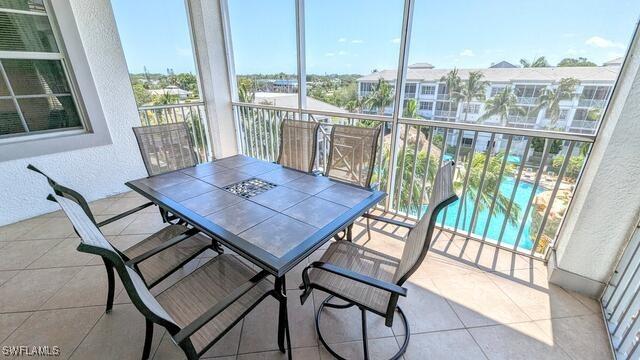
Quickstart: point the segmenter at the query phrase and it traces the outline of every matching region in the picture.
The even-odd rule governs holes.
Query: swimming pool
[[[520,213],[515,224],[508,222],[505,227],[501,243],[506,246],[513,246],[517,241],[518,232],[522,222],[522,217],[534,187],[531,183],[521,181],[518,186],[514,199],[514,203],[519,205],[520,209]],[[500,236],[505,216],[504,214],[497,213],[495,207],[492,216],[489,222],[489,209],[490,203],[485,208],[478,212],[476,222],[472,233],[479,237],[483,235],[488,221],[489,223],[486,238],[497,242]],[[457,229],[461,232],[468,232],[471,224],[470,223],[475,203],[475,198],[467,197],[461,211]],[[533,210],[530,210],[524,225],[519,246],[521,249],[530,250],[533,246],[533,242],[530,238],[530,232]],[[461,202],[457,201],[447,208],[446,213],[445,226],[453,228],[456,224],[457,215],[460,210]],[[511,196],[515,185],[515,179],[510,177],[504,177],[500,185],[500,191],[508,200]],[[546,191],[538,185],[536,191],[536,195]],[[440,215],[438,223],[442,224],[442,220],[444,216],[444,212]],[[425,205],[423,213],[427,206]]]

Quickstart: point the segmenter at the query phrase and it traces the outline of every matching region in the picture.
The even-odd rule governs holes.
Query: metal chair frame
[[[100,222],[97,222],[86,200],[81,194],[74,190],[61,185],[33,165],[29,164],[27,168],[42,175],[46,178],[48,183],[56,195],[64,197],[73,201],[80,206],[89,219],[99,228],[114,222],[137,212],[154,204],[155,203],[149,202],[119,214]],[[144,281],[144,277],[137,265],[143,261],[199,233],[196,229],[192,228],[173,238],[168,240],[163,244],[131,259],[113,245],[112,246],[118,254],[125,262],[133,267]],[[158,279],[150,283],[146,284],[148,288],[152,288],[185,265],[206,250],[211,249],[220,254],[223,251],[216,239],[212,239],[211,246],[193,254],[171,270]],[[113,269],[113,264],[108,258],[102,257],[106,269],[108,280],[108,291],[106,309],[107,314],[112,310],[115,293],[115,281]]]
[[[383,281],[372,277],[357,273],[345,268],[321,261],[314,262],[305,268],[302,273],[303,282],[300,287],[303,293],[300,297],[302,305],[315,288],[331,295],[322,302],[316,314],[315,323],[320,340],[327,350],[338,359],[345,359],[338,354],[326,343],[320,330],[321,313],[325,307],[343,309],[357,306],[361,312],[364,355],[365,360],[369,360],[366,324],[366,310],[384,318],[386,327],[392,327],[395,312],[397,312],[402,320],[405,331],[405,339],[399,351],[390,358],[395,360],[401,357],[407,348],[410,336],[409,325],[405,316],[398,304],[399,296],[407,296],[407,290],[402,286],[411,275],[417,270],[424,260],[429,250],[438,215],[446,207],[456,201],[458,197],[454,194],[435,206],[429,220],[425,236],[425,241],[419,256],[406,273],[399,278],[395,283]],[[312,282],[309,277],[309,272],[312,268],[329,272],[344,278],[352,280],[389,292],[390,296],[385,313],[348,299],[338,292]],[[394,220],[395,225],[407,228],[411,231],[416,226]],[[334,297],[343,300],[346,304],[335,304],[328,302]],[[454,166],[453,161],[443,166]]]
[[[128,273],[127,268],[135,270],[130,261],[126,261],[117,250],[113,251],[86,243],[82,240],[77,249],[81,252],[100,256],[116,270],[126,291],[132,302],[145,318],[145,339],[143,349],[142,360],[149,359],[153,337],[154,324],[158,324],[166,329],[172,337],[174,341],[183,351],[189,360],[198,359],[218,341],[263,300],[270,295],[278,298],[274,290],[266,292],[205,347],[198,352],[189,338],[218,315],[251,290],[262,280],[268,276],[268,272],[264,271],[259,272],[242,285],[231,292],[228,296],[205,312],[185,327],[181,327],[161,316],[148,306],[130,274]],[[59,202],[54,195],[49,195],[47,199],[54,202]],[[144,296],[154,296],[149,293]]]
[[[282,165],[282,160],[284,144],[283,137],[284,139],[284,130],[287,123],[300,123],[307,124],[310,122],[306,121],[294,120],[290,119],[286,119],[281,122],[280,127],[280,137],[279,152],[278,157],[276,162]],[[310,174],[313,170],[313,167],[317,151],[318,131],[320,123],[315,123],[313,134],[313,145],[311,154],[311,158],[308,167],[305,169],[295,169],[297,170],[304,171]]]

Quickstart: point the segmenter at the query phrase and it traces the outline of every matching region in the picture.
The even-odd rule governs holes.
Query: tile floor
[[[406,285],[409,296],[400,302],[410,321],[411,339],[404,359],[610,359],[611,355],[597,302],[547,283],[545,267],[542,263],[443,233],[438,235],[426,260]],[[104,314],[106,294],[106,275],[100,259],[75,251],[79,240],[60,211],[0,228],[0,345],[59,345],[63,359],[140,359],[144,334],[144,319],[132,305],[119,283],[116,288],[116,304],[111,314]],[[206,354],[207,358],[247,360],[252,359],[285,359],[276,346],[276,302],[268,298],[251,313]],[[294,359],[331,359],[319,343],[314,326],[314,311],[325,295],[318,292],[302,307],[298,301],[301,264],[289,274],[290,316]],[[362,358],[359,313],[349,310],[328,310],[321,325],[327,341],[333,344],[339,353],[350,359]],[[149,209],[104,227],[104,232],[117,247],[127,248],[162,226],[156,208]],[[397,322],[390,328],[385,327],[382,319],[372,316],[369,322],[370,350],[373,359],[384,359],[396,351],[406,335]],[[389,225],[374,224],[373,238],[368,242],[361,226],[355,226],[356,241],[396,256],[401,255],[403,230]],[[90,206],[100,220],[140,204],[145,201],[132,192],[93,202]],[[152,352],[154,359],[183,359],[182,354],[162,329],[157,329]],[[205,253],[165,282],[171,282],[202,264],[214,253]],[[309,260],[317,259],[323,250],[318,250]]]

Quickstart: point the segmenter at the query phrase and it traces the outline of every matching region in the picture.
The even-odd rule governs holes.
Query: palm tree
[[[367,99],[363,97],[356,97],[346,103],[345,108],[350,112],[354,112],[361,113],[366,104]]]
[[[410,99],[406,101],[406,104],[403,113],[403,117],[408,118],[418,118],[417,111],[417,101],[414,99]]]
[[[380,78],[374,88],[372,93],[365,101],[366,105],[370,107],[370,109],[376,109],[379,115],[384,115],[385,108],[393,103],[393,90],[391,87],[384,79]]]
[[[449,97],[449,98],[453,100],[457,100],[459,96],[459,92],[461,87],[462,81],[458,73],[458,69],[454,67],[454,69],[448,72],[447,75],[441,77],[440,81],[445,83]]]
[[[252,88],[252,81],[248,79],[243,79],[239,81],[238,86],[238,94],[240,102],[251,103],[255,100],[255,93]]]
[[[559,119],[561,111],[560,106],[560,101],[570,99],[574,96],[575,88],[579,84],[579,80],[572,78],[562,78],[555,89],[545,88],[537,100],[537,105],[534,110],[537,113],[546,107],[546,116],[551,120],[548,126],[549,127],[553,128]]]
[[[501,126],[506,126],[508,116],[514,113],[525,113],[521,108],[517,106],[517,98],[510,87],[505,87],[502,91],[498,92],[494,97],[485,101],[485,110],[484,115],[480,116],[479,121],[484,121],[494,116],[499,116]]]
[[[464,120],[466,123],[469,109],[470,102],[475,99],[484,100],[485,96],[485,90],[488,82],[482,80],[483,76],[484,76],[482,72],[479,71],[469,72],[469,79],[463,83],[459,90],[459,97],[466,105],[466,110],[464,113]]]
[[[540,56],[540,57],[535,58],[531,61],[529,61],[525,59],[521,59],[520,62],[522,66],[523,67],[527,68],[528,67],[548,67],[550,66],[545,57],[544,56]]]

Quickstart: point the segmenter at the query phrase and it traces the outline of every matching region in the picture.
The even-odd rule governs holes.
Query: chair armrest
[[[319,261],[314,262],[303,270],[303,281],[306,287],[309,283],[308,273],[309,269],[314,268],[322,270],[356,281],[402,296],[406,296],[407,290],[404,288],[395,284],[383,281],[372,277],[357,273],[352,271],[332,264]]]
[[[134,213],[150,206],[154,205],[154,203],[153,202],[149,202],[132,209],[131,209],[120,214],[114,216],[96,224],[99,228],[100,227],[104,226],[121,219]]]
[[[188,339],[192,335],[214,318],[230,306],[240,298],[252,289],[263,279],[268,276],[267,272],[263,270],[234,290],[230,294],[188,325],[179,331],[173,338],[175,342],[179,344]]]
[[[179,243],[199,233],[197,229],[193,228],[183,232],[183,233],[168,240],[161,245],[150,250],[126,262],[127,265],[133,266]]]
[[[410,229],[414,228],[416,226],[415,225],[392,219],[367,213],[366,213],[361,216],[363,217],[375,220],[384,222],[398,226],[404,227]]]

